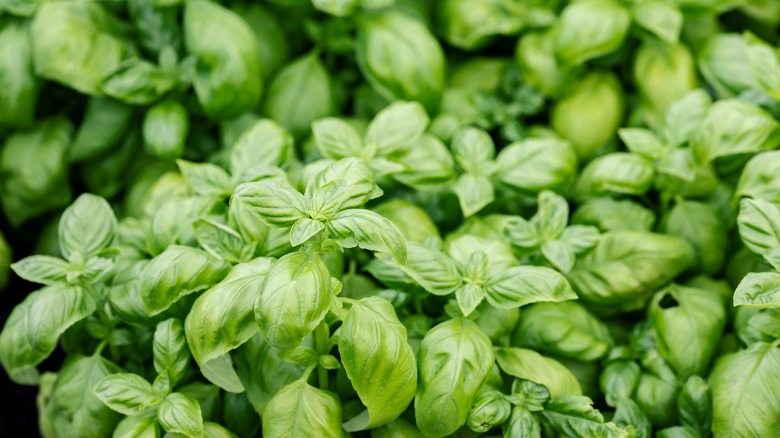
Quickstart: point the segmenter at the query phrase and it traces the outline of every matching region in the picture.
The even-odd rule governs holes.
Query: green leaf
[[[748,197],[759,199],[777,204],[780,204],[780,151],[770,151],[757,154],[747,162],[741,173],[737,187],[735,192],[735,196]]]
[[[575,211],[571,219],[571,223],[575,224],[592,225],[604,231],[621,230],[650,231],[656,219],[655,214],[650,210],[630,200],[617,200],[610,198],[597,198],[591,199],[580,205]]]
[[[755,253],[760,255],[770,249],[780,247],[780,208],[773,204],[759,199],[743,199],[740,203],[740,207],[739,214],[737,218],[737,224],[740,236],[746,247]]]
[[[181,157],[185,151],[187,137],[190,129],[189,115],[186,108],[179,101],[168,99],[154,105],[145,112],[143,122],[142,129],[145,151],[156,158],[169,159]]]
[[[577,254],[581,253],[593,247],[597,242],[600,236],[597,228],[591,226],[577,225],[573,225],[566,228],[560,238],[561,241]]]
[[[173,245],[168,247],[165,251],[151,260],[143,269],[141,280],[141,296],[145,309],[151,317],[166,310],[183,296],[208,288],[223,278],[230,271],[230,265],[210,255],[204,251],[190,247]]]
[[[484,299],[486,295],[485,291],[483,287],[475,284],[465,284],[456,289],[455,294],[460,309],[464,316],[471,314]]]
[[[247,245],[239,234],[234,230],[227,226],[209,219],[199,219],[193,223],[193,228],[198,242],[204,250],[213,256],[231,263],[238,263],[246,260],[253,255],[253,245]]]
[[[697,130],[693,134],[690,145],[693,152],[698,161],[704,163],[710,162],[716,159],[748,153],[756,153],[777,148],[780,143],[780,123],[776,120],[765,110],[751,103],[735,99],[724,99],[716,102],[712,105]]]
[[[280,123],[297,138],[302,137],[310,128],[311,122],[333,114],[336,108],[336,97],[330,74],[320,59],[317,51],[313,51],[291,62],[281,69],[270,82],[263,106],[263,112]]]
[[[315,142],[320,152],[324,157],[336,160],[348,157],[359,157],[369,159],[364,149],[362,140],[359,134],[352,125],[342,120],[335,118],[324,118],[316,121],[312,123],[312,134]]]
[[[414,148],[428,126],[429,118],[423,106],[417,102],[393,102],[377,114],[368,126],[365,136],[366,146],[370,149],[375,148],[381,156],[391,156]]]
[[[495,177],[501,184],[514,191],[536,193],[544,189],[555,190],[567,186],[574,178],[579,165],[576,150],[572,144],[556,137],[550,138],[531,138],[510,144],[500,151],[496,159],[497,166]]]
[[[36,72],[39,76],[59,82],[84,94],[99,95],[99,84],[105,73],[118,65],[131,49],[129,44],[117,29],[120,24],[100,3],[58,3],[54,4],[42,3],[39,8],[31,24],[30,35],[32,39],[33,57]]]
[[[10,265],[11,269],[20,277],[31,282],[47,285],[63,284],[68,282],[68,276],[73,270],[69,264],[60,258],[43,255],[32,255]]]
[[[117,221],[113,211],[105,199],[91,194],[81,194],[65,211],[60,219],[58,233],[61,251],[65,259],[76,262],[83,261],[97,254],[110,245],[114,237],[117,226]]]
[[[550,393],[546,386],[522,379],[515,379],[512,383],[512,393],[509,398],[515,405],[530,410],[528,411],[537,412],[544,409],[544,405],[550,398]]]
[[[631,11],[635,22],[639,25],[652,33],[663,41],[669,44],[674,44],[678,42],[679,36],[683,26],[683,15],[677,5],[670,1],[664,0],[652,0],[635,3]]]
[[[472,405],[494,362],[491,342],[476,324],[467,319],[455,318],[444,322],[431,329],[422,340],[418,354],[419,384],[414,404],[417,426],[427,436],[446,436],[453,433],[466,423]]]
[[[651,187],[655,171],[651,162],[642,156],[621,152],[615,152],[596,158],[585,167],[577,181],[575,189],[575,194],[578,199],[584,200],[590,197],[609,195],[613,193],[629,195],[644,195]]]
[[[232,353],[233,359],[236,365],[236,370],[246,390],[246,395],[256,413],[262,413],[267,403],[285,386],[300,378],[304,372],[305,368],[279,359],[279,350],[269,345],[261,333],[257,333]]]
[[[184,327],[180,320],[174,318],[170,318],[157,324],[155,329],[152,347],[153,353],[153,363],[155,371],[159,373],[166,371],[171,380],[175,383],[185,376],[189,368],[190,354],[186,341]]]
[[[208,361],[201,366],[201,373],[207,380],[223,390],[232,393],[240,393],[246,390],[234,368],[230,355],[224,354],[215,359]]]
[[[188,344],[194,358],[201,366],[236,348],[251,338],[259,329],[254,318],[253,306],[273,260],[269,258],[261,257],[246,263],[236,265],[222,281],[209,289],[196,299],[185,321],[185,331]]]
[[[780,248],[772,248],[768,250],[763,254],[764,259],[776,270],[780,271]]]
[[[534,266],[517,266],[507,270],[499,276],[491,279],[485,284],[486,298],[491,305],[501,308],[510,308],[523,306],[531,303],[544,301],[553,302],[558,302],[577,298],[567,280],[559,273],[549,268]]]
[[[254,307],[256,319],[269,343],[278,349],[288,349],[296,347],[314,330],[324,318],[330,308],[332,296],[329,271],[319,255],[298,252],[285,255],[275,262],[268,271]]]
[[[555,55],[559,61],[568,65],[578,65],[595,58],[606,55],[618,49],[622,44],[628,31],[631,21],[629,11],[622,6],[619,2],[610,0],[588,0],[569,4],[562,12],[558,24],[559,29],[555,41]]]
[[[451,259],[441,252],[416,243],[407,243],[407,259],[404,265],[396,264],[402,271],[414,279],[414,281],[431,294],[438,295],[447,295],[455,291],[461,284],[461,277],[456,266]]]
[[[430,113],[438,107],[445,84],[445,60],[443,51],[439,43],[424,23],[415,17],[398,10],[387,9],[367,16],[359,23],[355,48],[355,55],[358,67],[363,76],[373,89],[386,98],[419,101]]]
[[[606,401],[609,406],[617,407],[620,401],[631,398],[639,385],[642,370],[636,362],[627,360],[615,360],[606,365],[602,371],[599,380],[600,391],[605,395]]]
[[[157,255],[163,252],[169,246],[177,244],[196,246],[197,240],[194,230],[193,223],[202,218],[216,218],[224,209],[224,204],[222,200],[211,197],[198,196],[192,197],[173,198],[163,204],[155,213],[147,239],[147,249],[151,255]]]
[[[545,408],[541,413],[542,417],[559,433],[569,436],[596,436],[615,437],[626,436],[625,432],[613,423],[604,423],[604,419],[600,412],[593,408],[591,399],[584,396],[567,394],[553,399],[545,404]]]
[[[199,103],[208,116],[215,119],[232,119],[255,107],[259,102],[263,86],[262,66],[257,43],[251,28],[237,13],[217,3],[205,0],[199,0],[185,3],[183,18],[184,39],[188,54],[195,56],[196,64],[193,85]]]
[[[248,209],[256,216],[270,224],[279,227],[290,227],[298,220],[305,217],[306,203],[304,196],[288,184],[276,181],[265,181],[245,183],[237,186],[231,198],[231,203],[235,202]]]
[[[168,395],[165,399],[158,407],[157,414],[157,418],[160,424],[167,432],[181,434],[190,438],[200,438],[204,436],[203,418],[200,405],[197,401],[180,393],[176,392]]]
[[[512,335],[512,346],[532,348],[543,352],[587,362],[597,360],[605,356],[614,343],[608,328],[582,305],[572,300],[558,303],[539,303],[528,306],[522,310],[522,316]]]
[[[567,277],[580,299],[589,304],[598,306],[592,308],[599,314],[614,314],[642,308],[649,297],[658,288],[666,284],[694,263],[696,259],[694,249],[684,240],[677,237],[646,232],[634,231],[612,231],[603,234],[595,247],[581,258]]]
[[[517,437],[542,438],[540,423],[538,417],[528,410],[520,407],[513,407],[511,414],[508,420],[504,425],[503,430],[503,436],[506,438]]]
[[[122,136],[126,134],[134,113],[133,107],[108,97],[91,97],[88,101],[82,121],[69,148],[69,160],[74,163],[97,157],[105,153],[122,140]]]
[[[717,210],[709,204],[693,201],[686,201],[677,203],[663,218],[660,230],[667,234],[678,236],[687,240],[696,250],[700,267],[704,272],[712,275],[720,271],[725,259],[728,245],[728,237],[727,228]]]
[[[230,153],[230,169],[235,182],[249,182],[254,179],[246,179],[250,174],[257,173],[254,169],[281,166],[289,156],[294,142],[293,137],[278,123],[270,119],[261,119],[256,121],[247,129],[243,131],[232,146]]]
[[[106,72],[99,84],[99,91],[110,97],[131,105],[143,106],[152,104],[171,89],[175,84],[174,78],[166,76],[157,65],[141,58],[133,57],[123,61]]]
[[[112,436],[114,438],[160,438],[159,428],[156,416],[156,409],[150,409],[139,414],[125,418],[117,424]]]
[[[629,398],[622,398],[617,403],[615,414],[612,420],[615,424],[628,430],[632,426],[635,430],[636,438],[652,438],[652,425],[649,419],[636,402]]]
[[[680,421],[683,425],[692,428],[701,435],[705,436],[710,433],[713,414],[712,407],[712,398],[709,385],[701,376],[691,376],[683,386],[682,390],[678,399],[678,409]]]
[[[575,261],[575,253],[570,247],[563,242],[558,240],[552,240],[543,243],[541,247],[541,253],[551,264],[561,272],[566,273],[570,271],[574,265]]]
[[[452,141],[451,148],[457,162],[466,173],[472,173],[478,175],[485,175],[490,173],[492,163],[495,159],[495,146],[488,133],[481,129],[470,127],[462,129],[454,134]]]
[[[329,235],[339,243],[342,247],[351,248],[356,246],[365,249],[385,253],[391,255],[402,264],[407,260],[407,248],[400,230],[391,221],[372,211],[363,209],[351,209],[342,211],[333,216],[326,224]]]
[[[99,400],[93,389],[103,378],[121,371],[119,367],[99,355],[85,356],[76,354],[68,357],[57,375],[48,400],[43,401],[45,411],[54,422],[54,426],[58,434],[91,438],[102,438],[110,435],[121,418],[121,415],[113,411]]]
[[[382,298],[373,297],[354,302],[347,313],[340,330],[338,346],[342,364],[360,399],[367,409],[362,413],[343,424],[346,431],[355,431],[377,427],[392,421],[405,410],[414,397],[417,387],[417,366],[414,352],[407,342],[406,328],[400,323],[391,304]]]
[[[664,137],[671,145],[676,146],[686,143],[692,135],[699,127],[709,108],[712,103],[712,99],[708,93],[702,89],[698,88],[687,94],[682,98],[669,106],[666,112],[663,131]]]
[[[262,436],[269,438],[307,436],[327,438],[338,438],[342,437],[341,421],[342,417],[341,403],[335,394],[311,386],[302,379],[287,385],[270,400],[263,411]]]
[[[188,184],[196,194],[201,195],[219,197],[224,197],[229,196],[233,189],[230,179],[230,175],[222,168],[213,164],[207,163],[195,163],[179,159],[176,163],[182,175]]]
[[[503,393],[492,389],[488,389],[481,392],[475,400],[474,404],[469,413],[467,425],[473,431],[482,433],[487,432],[491,429],[504,423],[509,417],[512,408],[510,403],[506,399]]]
[[[780,341],[771,343],[757,342],[746,349],[726,356],[717,362],[709,377],[709,383],[712,391],[713,405],[713,416],[712,431],[715,436],[736,436],[746,433],[756,436],[770,436],[780,428],[780,416],[777,408],[780,404],[780,397],[775,389],[780,385]]]
[[[381,196],[383,192],[375,183],[371,169],[364,160],[355,158],[347,158],[334,162],[317,175],[313,188],[307,187],[307,197],[311,204],[309,210],[312,217],[319,220],[329,219],[338,212],[343,210],[361,207],[370,200]]]
[[[321,221],[309,218],[301,218],[291,227],[290,234],[290,242],[292,246],[296,246],[301,245],[325,229],[325,225]]]
[[[733,305],[737,306],[741,306],[763,308],[780,308],[780,273],[774,272],[762,272],[760,273],[749,273],[741,280],[734,293]]]
[[[466,173],[459,177],[453,189],[458,197],[463,215],[466,217],[473,215],[494,201],[494,187],[492,182],[489,177]]]
[[[316,8],[329,14],[341,17],[351,14],[358,5],[358,0],[313,0],[312,5]]]
[[[71,200],[71,189],[68,183],[67,154],[74,125],[65,117],[56,117],[43,120],[30,129],[16,132],[6,138],[0,152],[0,172],[3,176],[0,180],[0,199],[5,215],[13,226],[17,226],[31,218],[48,211],[66,206]],[[35,167],[29,164],[36,163]]]
[[[156,406],[164,400],[157,394],[149,383],[143,378],[135,374],[127,373],[118,373],[107,376],[102,379],[94,386],[93,390],[97,398],[101,400],[104,404],[113,410],[127,416],[137,415],[147,408]]]
[[[569,213],[569,208],[566,199],[548,190],[543,190],[538,197],[538,210],[535,216],[531,220],[532,225],[536,228],[538,234],[542,240],[551,240],[556,239],[561,236],[567,225]]]
[[[0,361],[11,379],[16,383],[31,385],[37,383],[39,376],[35,367],[50,355],[56,347],[59,336],[74,324],[93,313],[96,306],[92,297],[82,288],[58,285],[45,287],[28,295],[22,302],[14,308],[0,333]]]
[[[689,288],[673,284],[656,293],[648,307],[648,319],[657,342],[658,351],[681,379],[686,379],[692,375],[699,375],[705,373],[719,340],[727,320],[722,298],[709,290]],[[683,344],[678,341],[682,338],[688,340]]]
[[[503,372],[514,377],[526,380],[543,385],[548,389],[553,399],[567,394],[582,395],[582,390],[578,381],[571,371],[559,362],[541,355],[533,350],[518,348],[497,348],[496,353],[496,361]]]
[[[777,54],[777,50],[748,31],[744,35],[750,67],[753,77],[759,89],[776,100],[780,101],[780,79],[777,74],[780,69],[780,55]]]
[[[630,152],[637,154],[652,160],[659,159],[665,151],[666,147],[656,135],[650,130],[642,128],[622,128],[617,131],[619,136]],[[645,2],[637,5],[643,5],[649,2]]]

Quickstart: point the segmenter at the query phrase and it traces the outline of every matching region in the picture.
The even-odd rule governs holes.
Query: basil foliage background
[[[129,0],[124,2],[0,0],[0,363],[4,371],[0,435],[67,437],[524,437],[771,437],[780,425],[780,0]]]

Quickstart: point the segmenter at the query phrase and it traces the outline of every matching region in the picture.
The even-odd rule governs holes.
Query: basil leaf
[[[230,181],[230,177],[226,171],[220,167],[209,163],[194,163],[184,160],[176,160],[176,163],[182,175],[194,192],[199,195],[222,197],[230,194],[233,188]]]
[[[741,280],[734,293],[733,304],[736,306],[741,306],[761,308],[780,308],[780,274],[775,272],[763,272],[761,273],[749,273]]]
[[[577,298],[566,278],[552,269],[534,266],[517,266],[507,270],[499,276],[491,279],[485,284],[486,298],[491,305],[501,308],[513,308],[540,301],[558,302]]]
[[[126,417],[117,424],[112,436],[114,438],[160,438],[159,428],[156,416],[156,409],[148,409],[148,410],[133,416]]]
[[[429,248],[423,245],[411,243],[407,243],[407,259],[404,265],[397,265],[402,271],[411,277],[418,284],[427,291],[435,295],[447,295],[455,291],[461,284],[461,277],[457,268],[451,259],[441,252]]]
[[[390,422],[403,412],[414,397],[417,387],[417,367],[414,353],[407,342],[406,329],[399,321],[391,304],[382,298],[374,297],[355,301],[347,313],[340,330],[338,346],[342,364],[360,398],[367,410],[343,424],[346,431],[355,431],[376,427]]]
[[[559,29],[556,36],[555,45],[555,55],[562,62],[573,65],[577,65],[594,58],[602,56],[614,51],[620,47],[628,31],[631,21],[629,11],[622,6],[619,2],[610,0],[589,0],[570,4],[562,12],[558,23]]]
[[[677,237],[638,231],[613,231],[603,234],[594,249],[582,257],[567,276],[579,298],[588,304],[599,304],[597,312],[614,314],[642,307],[651,294],[694,263],[695,255],[693,248],[685,241]]]
[[[537,193],[544,189],[555,190],[564,187],[572,181],[579,165],[576,151],[573,145],[567,141],[557,138],[529,138],[509,145],[500,151],[496,159],[497,167],[495,176],[500,183],[512,190],[524,192]]]
[[[161,396],[154,391],[151,384],[141,377],[137,375],[128,373],[117,373],[102,378],[93,389],[95,396],[111,409],[122,414],[130,416],[136,415],[147,408],[156,406],[164,400]]]
[[[232,353],[236,366],[237,373],[246,390],[246,394],[255,411],[259,414],[263,412],[266,405],[282,388],[300,378],[304,372],[304,367],[279,359],[279,350],[269,345],[262,334],[258,333],[251,338]]]
[[[466,319],[456,318],[444,322],[431,329],[423,338],[418,355],[418,366],[420,378],[414,405],[417,426],[427,436],[437,436],[441,437],[449,435],[466,423],[471,408],[480,388],[487,377],[494,360],[491,342],[476,324]]]
[[[169,246],[178,244],[195,246],[197,241],[192,224],[199,219],[204,218],[215,217],[224,207],[222,200],[204,196],[195,196],[193,197],[174,198],[164,203],[155,213],[147,239],[147,249],[151,255],[159,255]]]
[[[376,148],[380,155],[389,156],[411,149],[418,141],[424,133],[429,122],[429,118],[423,106],[416,102],[394,102],[378,113],[368,126],[365,135],[366,146],[370,149]]]
[[[743,242],[750,250],[759,255],[770,249],[780,247],[780,213],[780,209],[772,203],[759,199],[743,199],[740,203],[740,209],[737,224],[740,235]]]
[[[208,219],[200,219],[193,224],[194,232],[199,243],[207,252],[213,256],[231,263],[236,263],[244,261],[253,255],[254,245],[246,245],[241,236],[230,227]]]
[[[11,269],[20,277],[31,282],[47,285],[63,284],[68,282],[68,276],[72,270],[68,263],[60,258],[42,255],[32,255],[25,258],[17,262],[10,265]]]
[[[214,119],[232,119],[246,112],[257,105],[263,88],[261,62],[256,41],[250,27],[238,14],[217,3],[206,0],[185,3],[183,18],[184,37],[187,50],[196,60],[195,75],[193,84],[198,101],[206,113]]]
[[[330,165],[316,176],[314,191],[307,188],[307,197],[311,194],[311,209],[313,218],[322,219],[329,219],[336,213],[343,210],[360,207],[370,200],[380,196],[383,192],[375,183],[371,169],[364,160],[355,158],[345,158]]]
[[[336,160],[348,157],[361,157],[364,155],[363,146],[363,142],[355,128],[348,123],[336,118],[323,118],[312,123],[312,135],[320,152],[324,157]]]
[[[88,194],[82,194],[65,211],[60,220],[58,232],[61,252],[66,259],[72,261],[82,261],[96,255],[111,244],[117,227],[117,220],[110,206],[103,198]]]
[[[554,398],[567,394],[582,395],[582,390],[578,381],[571,371],[559,362],[553,359],[545,357],[532,350],[517,348],[498,348],[495,353],[497,363],[503,372],[514,377],[526,380],[543,385],[550,391],[550,395]]]
[[[336,110],[336,98],[332,83],[332,78],[316,51],[312,51],[288,64],[280,70],[269,84],[268,90],[263,106],[264,113],[280,123],[296,138],[302,137],[310,128],[311,122],[330,115]]]
[[[774,203],[780,203],[780,164],[778,164],[778,158],[780,158],[780,151],[771,151],[757,154],[747,162],[740,176],[735,195],[755,198]]]
[[[188,371],[190,359],[190,352],[187,346],[183,324],[177,319],[171,318],[159,323],[158,323],[155,329],[152,347],[153,353],[153,365],[156,372],[160,373],[166,371],[171,380],[175,383],[183,378]]]
[[[209,289],[196,299],[185,321],[185,331],[188,344],[193,356],[198,363],[202,365],[228,352],[244,343],[260,330],[254,319],[253,306],[272,262],[271,258],[258,258],[250,262],[236,265],[222,281]]]
[[[268,403],[263,412],[262,436],[270,438],[300,436],[313,436],[338,438],[342,436],[341,422],[342,414],[341,403],[335,394],[314,387],[302,380],[298,380],[282,388]]]
[[[141,278],[141,296],[146,310],[151,317],[166,310],[183,296],[208,288],[224,277],[230,271],[230,265],[213,257],[204,251],[189,247],[173,245],[168,247],[164,252],[154,258],[144,267]]]
[[[669,44],[674,44],[678,42],[678,39],[683,26],[683,14],[674,3],[661,0],[653,0],[633,5],[631,10],[634,21],[639,25],[651,32],[665,42]]]
[[[76,354],[68,357],[56,377],[51,393],[48,398],[43,404],[45,413],[53,420],[57,433],[66,435],[93,438],[97,438],[109,436],[122,416],[103,404],[92,389],[104,378],[120,371],[119,367],[99,355],[85,356]]]
[[[692,375],[698,375],[704,373],[710,361],[726,322],[726,315],[721,297],[709,291],[675,285],[670,285],[655,295],[648,306],[648,318],[657,342],[657,347],[660,354],[676,372],[679,378],[686,379]],[[677,340],[683,335],[689,341],[684,345]]]
[[[79,287],[67,287],[60,284],[43,288],[30,294],[18,305],[14,308],[0,333],[0,361],[12,380],[20,384],[36,384],[40,376],[35,367],[50,355],[57,345],[58,338],[70,327],[93,313],[96,307],[94,300],[85,290]]]
[[[650,189],[653,181],[654,170],[650,161],[638,155],[621,152],[615,152],[596,158],[586,166],[579,178],[575,189],[576,197],[583,200],[592,197],[608,195],[612,193],[632,195],[642,195]]]
[[[542,417],[559,433],[571,436],[600,436],[615,437],[625,435],[619,427],[613,423],[605,423],[602,414],[592,406],[592,402],[588,397],[576,395],[566,394],[551,400],[545,404],[545,408],[541,413]]]
[[[361,72],[372,88],[387,99],[399,99],[420,101],[428,111],[433,111],[438,107],[445,81],[445,63],[443,51],[437,40],[423,23],[415,18],[400,11],[388,9],[366,17],[359,23],[355,51],[356,61]],[[392,57],[395,61],[388,64],[388,57]]]
[[[348,248],[357,246],[364,249],[386,253],[391,255],[402,264],[406,261],[407,251],[403,236],[396,226],[389,220],[380,215],[369,210],[359,209],[351,209],[336,213],[326,224],[329,235],[333,238],[342,246]]]
[[[758,436],[770,435],[776,431],[780,425],[780,419],[776,407],[780,405],[777,392],[772,389],[780,385],[780,357],[779,340],[772,343],[757,342],[746,349],[726,356],[717,362],[709,377],[709,382],[712,390],[713,408],[712,432],[716,436],[739,434],[745,431]]]
[[[538,351],[584,361],[592,361],[600,359],[607,353],[614,343],[608,328],[582,305],[572,300],[558,303],[537,303],[524,308],[520,319],[512,335],[512,346],[532,348]]]
[[[466,173],[460,176],[455,184],[454,191],[458,197],[463,215],[466,217],[473,215],[494,201],[495,197],[493,184],[488,177]]]
[[[542,434],[540,424],[538,417],[528,410],[524,408],[515,406],[512,410],[508,420],[503,427],[503,437],[508,438],[518,436],[533,438],[541,438]]]
[[[712,403],[712,398],[709,385],[701,376],[691,376],[685,383],[678,399],[678,408],[680,421],[684,426],[689,427],[696,431],[701,435],[707,435],[711,430],[711,425],[713,416]]]
[[[231,203],[236,203],[243,208],[247,208],[255,215],[270,224],[279,227],[290,227],[298,220],[305,217],[306,203],[304,197],[291,186],[277,181],[261,181],[241,184],[236,188],[231,198]]]
[[[180,393],[171,393],[159,404],[157,412],[157,418],[161,425],[167,432],[181,434],[191,438],[199,438],[204,436],[204,432],[203,419],[199,403],[195,400]]]
[[[295,139],[280,124],[270,119],[261,119],[254,122],[249,128],[242,132],[233,145],[230,154],[230,169],[235,182],[249,182],[256,178],[246,178],[253,173],[257,173],[253,169],[273,167],[282,165],[289,156]]]
[[[256,319],[269,343],[278,349],[291,349],[300,344],[324,318],[330,308],[332,296],[329,271],[318,255],[298,252],[285,255],[275,262],[268,271],[254,306]]]

